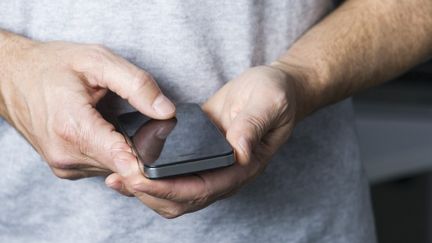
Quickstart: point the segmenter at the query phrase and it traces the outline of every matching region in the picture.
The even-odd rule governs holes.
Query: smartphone
[[[225,137],[206,115],[198,104],[188,103],[183,103],[176,106],[176,117],[168,120],[159,120],[151,119],[139,112],[132,112],[119,115],[116,120],[117,126],[133,149],[138,158],[141,169],[143,173],[147,178],[154,179],[187,174],[229,166],[235,162],[235,156],[232,148],[225,138]]]

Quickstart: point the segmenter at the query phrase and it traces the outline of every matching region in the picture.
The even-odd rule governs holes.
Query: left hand
[[[232,166],[220,169],[202,172],[196,174],[156,180],[147,179],[141,173],[137,165],[130,173],[120,175],[116,173],[110,175],[106,180],[107,185],[126,195],[135,196],[145,204],[166,218],[172,218],[201,209],[218,200],[233,194],[243,185],[258,175],[266,166],[271,157],[290,135],[295,124],[297,107],[296,79],[292,76],[273,66],[258,66],[248,70],[235,79],[229,82],[203,105],[204,110],[225,134],[227,139],[235,151],[237,162]]]

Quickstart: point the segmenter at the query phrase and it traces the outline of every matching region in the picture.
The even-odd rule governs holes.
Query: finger
[[[138,192],[134,194],[141,202],[153,210],[160,215],[166,218],[170,219],[178,217],[188,212],[188,208],[184,205],[168,200],[157,198],[142,192]]]
[[[228,101],[227,96],[227,90],[230,83],[228,83],[218,91],[202,105],[202,109],[206,114],[217,126],[221,131],[224,135],[230,124],[229,114],[223,112],[227,105]]]
[[[146,193],[155,197],[182,203],[187,203],[195,205],[205,205],[216,200],[222,196],[239,188],[259,170],[258,163],[252,163],[246,167],[239,164],[224,168],[208,171],[193,175],[181,176],[156,180],[151,180],[141,177],[130,178],[130,186],[133,190]]]
[[[130,193],[133,189],[130,190],[123,184],[121,175],[114,173],[107,177],[105,183],[110,187],[120,193],[126,196],[130,197],[135,196],[142,202],[147,206],[156,212],[164,217],[169,218],[174,218],[179,216],[189,211],[193,208],[189,208],[185,205],[168,200],[158,198],[139,191],[134,191],[134,193]]]
[[[123,98],[128,100],[128,102],[140,112],[154,118],[161,119],[165,119],[173,117],[175,113],[175,107],[171,101],[163,94],[151,75],[122,58],[113,54],[104,48],[96,46],[86,50],[88,52],[82,55],[86,58],[77,58],[73,64],[73,69],[77,72],[81,73],[92,87],[103,87],[111,90]]]
[[[248,163],[251,159],[253,148],[262,141],[261,140],[272,127],[275,121],[278,111],[271,103],[261,102],[256,101],[256,99],[251,99],[248,103],[234,118],[226,134],[227,139],[233,147],[236,153],[236,158],[239,163],[243,164]]]
[[[82,153],[76,144],[71,144],[58,142],[53,146],[45,153],[43,153],[45,158],[48,162],[49,166],[53,168],[66,170],[75,169],[79,170],[89,168],[107,169],[107,167],[89,156]]]
[[[105,184],[109,187],[115,190],[121,194],[129,197],[133,197],[135,195],[129,191],[122,182],[121,179],[120,175],[119,175],[116,173],[111,173],[105,180]]]
[[[287,140],[291,133],[293,129],[293,123],[287,123],[275,129],[271,129],[262,139],[262,142],[263,148],[267,149],[269,154],[271,154],[275,153],[280,146],[287,141]]]
[[[102,176],[106,176],[111,172],[107,170],[102,170],[98,168],[90,168],[78,170],[79,169],[62,169],[52,168],[53,173],[58,177],[62,179],[75,180],[91,177]]]
[[[56,117],[57,121],[54,123],[61,125],[56,125],[54,129],[57,134],[58,135],[71,146],[78,150],[78,154],[86,155],[81,157],[91,158],[86,162],[97,161],[98,165],[93,165],[95,166],[114,171],[118,170],[115,165],[115,161],[118,153],[122,154],[124,152],[132,153],[131,149],[122,135],[116,131],[113,125],[109,123],[91,106],[85,106],[80,108],[76,108],[76,112],[68,113],[66,115]],[[53,160],[59,162],[56,164],[62,164],[65,159],[61,152],[56,152]],[[55,151],[63,151],[61,150],[52,150]]]

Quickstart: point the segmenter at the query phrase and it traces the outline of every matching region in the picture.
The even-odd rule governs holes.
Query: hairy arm
[[[304,35],[282,56],[273,65],[291,74],[298,74],[298,85],[303,93],[298,113],[299,119],[321,107],[338,101],[351,95],[356,92],[388,80],[396,76],[432,56],[432,0],[349,0]]]
[[[216,171],[199,173],[199,177],[189,176],[164,180],[148,180],[138,173],[127,175],[134,184],[122,183],[118,174],[111,174],[106,183],[126,194],[125,188],[136,196],[144,203],[165,217],[176,217],[185,213],[198,210],[217,200],[230,195],[261,172],[277,149],[287,140],[297,122],[315,110],[349,96],[358,91],[389,79],[397,75],[429,57],[432,53],[432,0],[349,0],[302,36],[286,53],[269,66],[261,66],[250,68],[226,84],[203,105],[204,109],[225,132],[227,139],[236,151],[237,163],[233,166]]]
[[[243,185],[262,172],[273,154],[288,138],[297,121],[323,106],[336,102],[358,91],[392,78],[432,55],[432,0],[349,0],[304,35],[282,56],[270,66],[260,66],[251,68],[226,84],[203,105],[204,109],[226,134],[228,140],[236,152],[237,164],[218,170],[201,172],[197,175],[179,177],[162,180],[150,180],[142,176],[135,158],[130,152],[124,151],[117,152],[114,162],[118,173],[111,174],[106,180],[107,185],[125,194],[137,196],[142,202],[162,215],[170,218],[201,209],[218,200],[233,194]],[[99,161],[109,161],[111,156],[100,156]],[[67,164],[77,166],[69,162],[69,158],[59,157],[60,161],[68,161]],[[58,96],[54,103],[58,102],[64,96]],[[45,54],[37,60],[46,60]],[[106,51],[102,51],[104,57],[108,55]],[[53,76],[52,80],[58,80],[58,76]],[[97,48],[98,57],[101,49]],[[109,66],[104,70],[114,69]],[[32,100],[27,104],[35,104]],[[99,163],[93,163],[97,168]]]

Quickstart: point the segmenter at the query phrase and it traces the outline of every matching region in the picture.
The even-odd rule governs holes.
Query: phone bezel
[[[204,159],[199,159],[174,163],[167,165],[152,167],[143,164],[144,170],[144,175],[148,178],[152,179],[156,179],[173,176],[195,173],[208,170],[221,168],[231,166],[235,161],[235,157],[233,151],[229,154],[222,155],[220,156],[216,156]],[[142,165],[139,161],[138,163]]]

